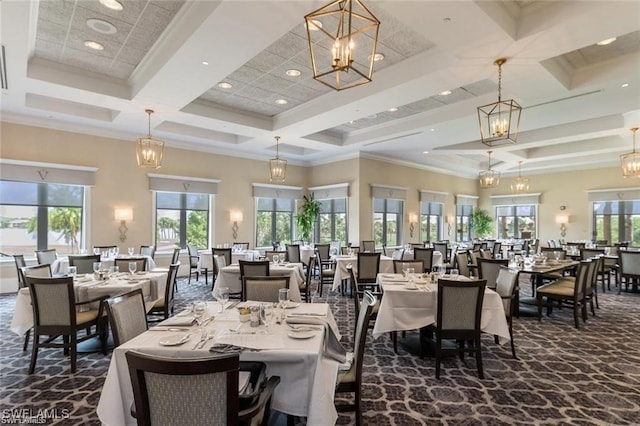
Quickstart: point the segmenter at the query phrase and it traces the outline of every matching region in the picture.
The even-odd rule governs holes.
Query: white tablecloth
[[[318,331],[317,336],[302,340],[287,337],[288,329],[286,325],[271,324],[267,331],[279,349],[262,350],[258,352],[244,351],[239,358],[244,361],[261,361],[267,363],[267,376],[279,376],[281,380],[274,393],[272,404],[273,409],[289,414],[307,417],[307,426],[325,426],[334,425],[337,419],[337,414],[333,400],[338,368],[338,362],[323,356],[323,333]],[[202,349],[193,350],[194,343],[199,339],[199,334],[194,326],[189,332],[191,336],[190,341],[180,346],[166,347],[159,344],[161,339],[175,333],[170,331],[148,331],[114,349],[110,365],[97,408],[98,415],[103,424],[117,426],[137,424],[129,414],[133,398],[125,352],[133,349],[164,356],[175,357],[196,357],[209,355],[208,348],[225,334],[239,325],[237,309],[229,309],[206,326],[207,330],[216,333],[216,338]],[[335,321],[327,304],[304,304],[287,312],[305,312],[326,313],[328,322],[337,334]],[[251,328],[248,323],[242,323],[239,333],[253,331],[264,332],[264,327]],[[219,308],[216,302],[208,302],[209,314],[216,314]],[[256,336],[247,334],[242,337],[265,339],[263,335]]]
[[[213,258],[211,250],[203,250],[199,252],[199,256],[198,266],[199,270],[206,269],[210,272],[213,268]],[[237,264],[239,260],[248,260],[246,261],[258,260],[260,253],[258,250],[247,250],[240,252],[232,252],[232,262]]]
[[[68,257],[60,257],[55,260],[51,265],[52,273],[55,274],[68,274],[69,261]],[[101,266],[103,270],[108,270],[108,268],[114,265],[114,258],[101,258],[102,265]],[[147,270],[151,270],[156,268],[156,262],[149,256],[145,256],[137,255],[134,257],[147,257]],[[118,259],[127,259],[129,256],[118,256]],[[125,271],[119,271],[122,272],[127,272]]]
[[[391,282],[385,279],[385,275],[390,278],[391,274],[378,274],[378,281],[384,293],[382,297],[373,332],[374,338],[391,331],[414,330],[435,323],[437,311],[437,284],[419,284],[417,290],[407,290],[404,282]],[[508,327],[501,297],[494,291],[487,288],[484,295],[481,322],[482,331],[502,337],[506,340],[510,339]],[[402,276],[398,274],[394,274],[398,278]],[[461,275],[461,279],[467,279]]]
[[[300,263],[290,263],[281,265],[277,265],[272,263],[269,270],[271,276],[280,276],[278,275],[290,276],[289,286],[290,288],[290,297],[292,301],[297,302],[301,301],[299,286],[304,283],[304,278],[303,265]],[[227,287],[231,293],[239,293],[242,289],[242,285],[240,279],[240,269],[238,264],[234,264],[225,267],[220,270],[214,286],[214,293],[220,287]]]
[[[139,288],[142,289],[145,300],[150,302],[164,296],[167,277],[167,273],[163,272],[149,272],[143,275],[135,275],[131,278],[128,274],[122,273],[118,277],[103,281],[99,281],[92,279],[82,282],[76,281],[74,286],[75,290],[76,301],[79,302],[103,296],[117,296]],[[31,296],[28,288],[22,288],[18,293],[16,300],[16,305],[10,328],[15,334],[22,335],[33,326],[33,313],[31,303]]]
[[[357,256],[338,255],[335,258],[336,265],[334,279],[332,287],[333,291],[340,289],[342,280],[349,279],[349,273],[347,269],[347,264],[352,264],[354,273],[355,275],[357,272]],[[379,272],[384,273],[394,273],[393,260],[390,256],[381,255]],[[442,265],[442,257],[441,253],[433,251],[433,265]],[[403,256],[404,260],[413,260],[413,252],[408,256],[406,252]]]

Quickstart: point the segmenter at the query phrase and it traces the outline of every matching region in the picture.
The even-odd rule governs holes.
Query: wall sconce
[[[415,213],[409,213],[409,218],[410,228],[409,226],[410,235],[411,239],[413,237],[414,229],[414,224],[418,222],[418,215]]]
[[[128,229],[126,225],[126,221],[131,221],[133,216],[131,208],[115,208],[115,220],[120,221],[120,227],[118,228],[120,232],[120,241],[123,242],[126,240],[126,233]]]
[[[452,224],[456,223],[455,222],[455,217],[453,216],[447,215],[445,219],[448,226],[448,234],[450,237],[452,229]]]
[[[557,224],[560,224],[560,235],[565,238],[567,228],[566,226],[569,222],[570,218],[569,215],[563,214],[558,214],[560,215],[556,215],[555,220]]]
[[[233,229],[233,239],[236,240],[237,238],[237,234],[239,229],[238,222],[242,222],[243,218],[243,214],[242,211],[237,210],[233,210],[231,211],[230,212],[230,221],[233,222],[232,231]]]

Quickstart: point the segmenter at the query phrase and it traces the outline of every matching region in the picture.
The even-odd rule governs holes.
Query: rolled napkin
[[[323,326],[325,335],[323,342],[323,351],[324,355],[337,361],[343,364],[347,359],[347,350],[342,346],[331,327],[329,325],[323,318],[316,316],[312,316],[296,315],[290,314],[285,321],[289,324],[306,324]]]
[[[195,319],[191,316],[175,316],[165,320],[160,323],[160,325],[165,326],[190,326],[196,323]]]

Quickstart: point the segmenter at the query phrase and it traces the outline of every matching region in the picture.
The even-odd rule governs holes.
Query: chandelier
[[[481,188],[491,188],[498,187],[500,179],[500,173],[497,171],[491,169],[491,155],[492,151],[488,151],[489,158],[488,169],[479,173],[479,182]]]
[[[139,138],[136,141],[136,151],[137,163],[139,167],[144,168],[157,169],[162,166],[163,153],[164,145],[164,141],[151,137],[151,123],[150,125],[151,115],[155,112],[149,108],[144,111],[148,114],[148,136]]]
[[[633,151],[629,153],[624,154],[620,156],[622,171],[624,177],[640,177],[640,152],[636,151],[635,140],[635,135],[639,128],[635,127],[630,129],[633,133]]]
[[[275,182],[284,182],[286,175],[286,169],[287,161],[280,158],[279,155],[279,144],[280,136],[275,136],[276,144],[276,157],[270,160],[269,159],[269,163],[270,181]]]
[[[482,106],[477,108],[482,143],[491,147],[517,143],[518,134],[522,107],[514,100],[502,100],[501,95],[502,65],[508,60],[505,58],[500,58],[493,63],[498,66],[498,98],[497,102]]]
[[[514,193],[523,193],[529,190],[529,179],[521,177],[521,165],[522,161],[518,161],[518,177],[512,180],[511,185],[511,191]]]
[[[304,17],[306,26],[314,79],[338,91],[371,82],[374,62],[381,57],[376,52],[380,21],[374,16],[360,0],[335,0],[315,11],[308,14]]]

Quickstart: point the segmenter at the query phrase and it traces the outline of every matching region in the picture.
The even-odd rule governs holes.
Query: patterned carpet
[[[386,336],[374,341],[369,337],[365,356],[363,401],[365,425],[558,425],[640,425],[640,294],[609,292],[600,296],[600,311],[577,331],[574,327],[570,309],[554,310],[552,317],[515,319],[514,332],[518,360],[512,359],[509,347],[496,345],[491,336],[483,336],[484,381],[478,378],[474,359],[449,358],[444,361],[440,380],[435,379],[434,360],[411,355],[401,348],[398,355],[394,354],[390,339]],[[99,424],[95,411],[110,358],[99,353],[79,355],[77,374],[69,374],[69,362],[59,350],[41,348],[35,375],[27,375],[30,351],[22,352],[23,340],[8,329],[14,309],[16,295],[1,295],[0,300],[0,373],[1,422],[7,424],[18,423],[11,415],[25,409],[31,415],[41,414],[48,419],[40,424]],[[346,342],[350,342],[353,326],[353,300],[331,293],[322,299],[330,303]],[[203,282],[181,280],[177,298],[178,308],[200,299],[211,300],[211,295]],[[338,425],[354,424],[353,415],[340,415]]]

